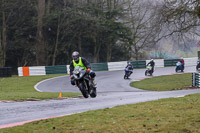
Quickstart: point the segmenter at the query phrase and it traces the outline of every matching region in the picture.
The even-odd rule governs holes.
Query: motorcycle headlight
[[[79,76],[79,72],[78,71],[74,71],[73,74],[73,76],[76,80]]]
[[[80,77],[81,77],[85,74],[82,73],[80,73]]]
[[[79,75],[79,71],[75,70],[73,73],[77,75],[78,73]]]

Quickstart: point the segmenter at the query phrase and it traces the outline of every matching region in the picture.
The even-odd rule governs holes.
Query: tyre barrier
[[[3,67],[1,68],[0,69],[0,77],[11,77],[12,75],[12,68],[10,67]]]
[[[195,87],[200,87],[200,73],[196,72],[195,71],[192,75],[192,86]]]

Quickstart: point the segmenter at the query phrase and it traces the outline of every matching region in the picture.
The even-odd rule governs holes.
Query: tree
[[[45,14],[45,4],[46,6],[45,0],[38,0],[38,6],[37,10],[38,14],[37,31],[36,37],[37,41],[36,46],[36,55],[37,65],[45,65],[47,64],[46,59],[45,43],[44,37],[43,34],[43,18]]]
[[[1,30],[0,41],[1,46],[0,49],[0,58],[3,58],[3,44],[6,44],[6,54],[5,65],[16,67],[20,66],[43,65],[57,65],[70,63],[71,58],[71,54],[74,50],[78,50],[82,56],[88,58],[90,62],[100,62],[124,60],[130,57],[127,53],[128,44],[131,42],[130,31],[128,25],[122,21],[125,14],[127,13],[124,9],[124,0],[75,0],[55,0],[57,1],[49,0],[8,0],[10,1],[1,0],[0,6],[3,6],[2,2],[6,3],[5,8],[0,8],[0,32]],[[5,13],[5,23],[3,23],[3,13]],[[6,34],[3,33],[3,26],[5,29]]]
[[[4,67],[5,65],[6,60],[6,56],[7,40],[7,31],[6,18],[5,7],[6,3],[5,0],[3,0],[1,1],[2,17],[2,21],[1,19],[2,23],[2,28],[0,34],[1,32],[0,37],[0,61],[1,59],[0,63],[0,67]],[[1,37],[2,35],[2,39]]]
[[[18,66],[35,65],[35,54],[34,56],[35,51],[35,47],[33,47],[34,42],[33,37],[36,33],[35,24],[33,17],[35,16],[35,9],[34,11],[35,5],[34,0],[20,0],[14,1],[16,0],[12,0],[8,1],[5,1],[5,5],[4,12],[5,10],[6,34],[6,53],[5,66],[12,66],[14,72]],[[2,8],[1,7],[0,14],[1,16],[3,12]],[[1,24],[0,28],[2,32],[3,27]],[[2,18],[4,18],[0,16],[0,20],[2,23]]]
[[[130,50],[129,52],[134,54],[130,55],[132,56],[137,60],[141,58],[142,58],[142,53],[146,50],[150,49],[155,46],[159,39],[158,37],[160,32],[160,28],[157,24],[156,22],[157,20],[157,13],[156,13],[158,9],[156,5],[151,4],[151,1],[128,0],[128,8],[127,6],[128,14],[126,18],[125,17],[125,22],[131,29],[132,35],[131,39],[132,38],[131,42],[129,44]]]
[[[195,34],[198,35],[198,32],[195,32],[200,25],[199,16],[198,18],[199,10],[200,0],[165,0],[161,7],[159,12],[161,13],[160,20],[160,24],[162,25],[162,29],[165,34],[163,37],[170,37],[175,41],[178,43],[188,39],[195,38]]]

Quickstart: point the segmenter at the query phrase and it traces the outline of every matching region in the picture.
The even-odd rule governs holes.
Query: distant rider
[[[184,64],[185,66],[183,57],[180,57],[182,58],[178,61],[182,63],[182,67],[183,69],[181,70],[184,70]]]
[[[151,70],[153,74],[154,70],[155,63],[153,59],[151,59],[151,61],[146,65],[148,66],[149,64],[152,68]]]
[[[93,86],[96,86],[96,83],[94,81],[95,75],[96,77],[95,71],[94,73],[91,69],[90,63],[83,57],[79,57],[79,52],[75,51],[72,53],[72,57],[73,59],[70,64],[70,72],[71,84],[74,85],[75,85],[75,83],[73,79],[73,73],[75,66],[85,67],[84,68],[84,70],[86,70],[87,74],[88,72],[91,78],[91,81]]]
[[[200,64],[200,57],[198,57],[197,65],[198,64]]]
[[[131,75],[133,72],[132,73],[133,68],[133,64],[132,66],[131,62],[128,61],[127,64],[126,69],[127,67],[130,71],[131,69]]]
[[[198,57],[197,63],[196,70],[199,70],[200,66],[200,57]]]

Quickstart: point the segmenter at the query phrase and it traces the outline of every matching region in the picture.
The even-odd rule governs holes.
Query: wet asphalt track
[[[97,98],[90,98],[86,99],[82,98],[78,98],[58,100],[45,100],[39,101],[17,102],[7,102],[9,103],[0,102],[0,128],[3,128],[18,125],[35,120],[72,114],[86,111],[112,107],[118,105],[131,104],[148,101],[155,100],[172,97],[181,97],[189,94],[200,93],[200,89],[191,90],[169,91],[161,92],[147,91],[134,88],[130,87],[129,85],[131,81],[141,80],[145,78],[144,73],[145,69],[138,69],[134,71],[129,80],[124,80],[123,77],[124,73],[123,71],[101,72],[97,72],[96,82],[97,82]],[[71,86],[69,76],[62,76],[64,77],[55,78],[41,82],[35,86],[39,91],[44,92],[79,92],[78,88]],[[169,67],[167,68],[156,68],[154,76],[165,75],[169,75],[176,72],[174,67]],[[195,72],[195,66],[190,67],[186,67],[185,72]]]

